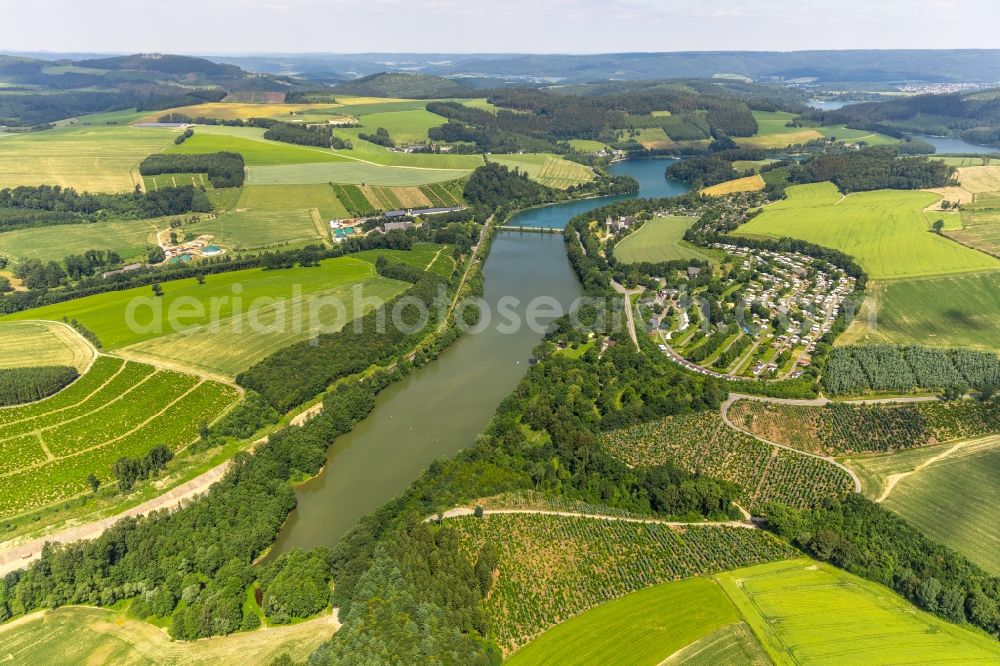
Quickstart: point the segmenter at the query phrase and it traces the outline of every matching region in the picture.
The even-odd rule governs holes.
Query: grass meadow
[[[947,230],[947,236],[963,244],[994,256],[1000,257],[1000,210],[994,209],[962,211],[960,228]]]
[[[133,619],[123,612],[91,607],[69,606],[30,616],[26,620],[0,625],[0,642],[12,663],[39,664],[86,664],[109,663],[142,666],[162,665],[167,666],[245,666],[270,663],[285,654],[297,662],[304,662],[312,652],[335,633],[337,626],[329,615],[287,626],[263,628],[259,630],[191,642],[171,640],[162,629],[152,624]]]
[[[709,258],[698,249],[684,242],[683,235],[693,222],[693,218],[678,216],[668,216],[649,220],[637,231],[630,234],[616,245],[614,252],[616,258],[624,263],[669,261],[685,259],[708,260]]]
[[[71,187],[81,191],[102,192],[130,192],[140,180],[137,169],[139,162],[149,154],[161,151],[173,144],[174,130],[158,128],[139,128],[115,125],[103,126],[69,126],[15,135],[0,141],[0,186],[6,187],[47,184]]]
[[[908,280],[894,280],[869,283],[864,304],[848,330],[838,338],[837,344],[889,343],[926,345],[936,347],[963,347],[986,350],[1000,350],[1000,271]]]
[[[593,172],[587,167],[552,154],[538,153],[536,154],[506,155],[491,155],[489,159],[512,169],[516,167],[528,174],[530,178],[546,186],[558,189],[563,189],[589,181],[593,178]]]
[[[400,166],[384,166],[367,162],[347,160],[333,163],[291,164],[264,166],[253,166],[248,168],[248,184],[311,184],[324,183],[365,184],[385,186],[415,186],[458,179],[471,173],[471,169],[424,168]]]
[[[0,233],[0,255],[22,259],[54,260],[58,261],[70,254],[81,254],[87,250],[94,249],[115,251],[125,260],[143,255],[149,246],[156,244],[156,236],[159,220],[146,220],[114,221],[29,228]]]
[[[885,587],[869,582],[826,564],[802,558],[756,566],[716,575],[716,579],[731,599],[771,659],[778,664],[809,663],[851,663],[886,664],[950,662],[955,663],[990,663],[1000,660],[1000,645],[986,634],[952,624],[919,610]]]
[[[854,457],[845,462],[863,478],[866,494],[876,499],[885,492],[888,479],[894,475],[908,474],[897,482],[883,502],[884,506],[898,514],[931,538],[951,547],[994,575],[1000,575],[1000,537],[996,529],[995,509],[1000,501],[1000,435],[956,444],[945,444],[886,455]]]
[[[433,127],[437,127],[447,122],[446,118],[422,109],[380,112],[363,115],[359,118],[365,133],[373,133],[377,128],[382,127],[388,131],[392,139],[396,144],[421,143],[428,141],[428,130]]]
[[[674,653],[723,627],[739,623],[739,614],[719,586],[706,578],[696,578],[647,588],[601,605],[556,626],[517,652],[506,662],[512,666],[561,666],[620,663],[655,666]]]
[[[107,351],[154,339],[171,331],[154,329],[153,308],[166,313],[178,298],[193,298],[207,307],[202,316],[187,317],[181,322],[188,327],[205,325],[211,321],[208,305],[212,299],[220,299],[217,315],[221,319],[234,316],[257,298],[290,298],[297,287],[303,295],[319,293],[341,285],[359,281],[375,276],[374,266],[368,262],[348,256],[325,260],[317,267],[272,270],[250,269],[206,276],[205,285],[191,278],[162,283],[164,295],[151,302],[144,298],[153,296],[149,286],[104,293],[25,311],[4,317],[0,322],[33,319],[60,320],[64,317],[75,318],[98,336]],[[135,321],[145,327],[130,327],[126,319],[126,310],[130,301],[140,296],[147,305],[136,310]],[[164,315],[162,328],[169,329]],[[220,339],[220,346],[226,342]]]
[[[786,237],[797,238],[842,251],[855,257],[873,279],[927,276],[1000,269],[1000,260],[972,250],[932,232],[922,210],[938,200],[939,195],[925,192],[885,190],[857,193],[843,198],[831,182],[788,187],[788,199],[767,206],[762,214],[740,227],[738,235],[775,238]]]
[[[264,140],[262,128],[221,128],[213,126],[203,127],[199,126],[195,130],[195,134],[180,145],[172,145],[166,152],[180,154],[196,154],[229,151],[242,154],[247,165],[251,167],[257,166],[333,162],[344,162],[345,158],[328,149]]]
[[[0,368],[56,365],[71,366],[83,371],[93,359],[94,353],[89,344],[67,325],[55,322],[40,321],[0,322]]]

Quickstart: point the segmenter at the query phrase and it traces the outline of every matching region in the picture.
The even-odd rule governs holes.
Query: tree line
[[[243,186],[245,175],[245,163],[242,155],[234,152],[217,152],[200,154],[169,154],[159,153],[150,155],[140,162],[139,171],[142,176],[177,173],[205,173],[215,188],[238,187]]]

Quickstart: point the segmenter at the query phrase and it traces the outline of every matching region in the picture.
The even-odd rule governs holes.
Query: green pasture
[[[1000,660],[1000,644],[983,633],[952,624],[919,610],[888,589],[823,563],[803,558],[755,566],[714,576],[735,605],[771,659],[777,664],[825,663],[905,664],[928,663],[994,663]]]
[[[927,192],[886,190],[856,193],[843,198],[831,182],[788,187],[788,199],[767,206],[763,213],[738,229],[738,235],[774,238],[788,237],[797,238],[842,251],[855,257],[872,278],[899,278],[961,273],[1000,268],[1000,260],[972,250],[932,232],[922,210],[939,199],[939,195]]]
[[[758,124],[758,135],[795,134],[801,132],[803,128],[799,127],[787,127],[787,123],[797,118],[799,116],[793,113],[776,111],[771,112],[765,111],[753,110],[752,114]]]
[[[80,254],[91,249],[116,251],[124,259],[134,258],[144,254],[148,246],[156,244],[157,225],[161,223],[159,218],[151,220],[114,221],[29,228],[0,233],[0,255],[22,259],[54,260],[59,261],[69,254]]]
[[[185,225],[184,229],[193,235],[212,235],[214,244],[237,251],[276,247],[286,244],[298,245],[311,243],[320,244],[328,240],[327,221],[321,218],[314,219],[313,210],[306,208],[288,208],[279,210],[263,209],[238,210],[222,213],[213,218]]]
[[[0,141],[0,187],[48,184],[74,188],[81,191],[104,192],[130,192],[139,180],[137,169],[138,163],[149,154],[161,151],[173,144],[174,130],[159,128],[139,128],[123,125],[97,125],[91,126],[69,125],[48,130],[12,135]]]
[[[465,169],[472,170],[483,165],[482,155],[473,154],[423,153],[408,153],[393,151],[385,147],[358,138],[360,133],[373,133],[378,126],[366,127],[360,128],[349,128],[335,131],[338,135],[351,140],[353,148],[349,150],[338,150],[333,152],[343,157],[384,166],[397,166],[432,169]]]
[[[298,295],[317,294],[341,285],[353,283],[375,276],[374,266],[368,262],[346,256],[322,261],[317,267],[272,270],[250,269],[206,276],[205,284],[200,285],[192,278],[162,283],[163,297],[154,297],[150,287],[138,287],[127,290],[99,294],[17,313],[0,318],[0,322],[30,319],[60,320],[64,317],[75,318],[98,336],[106,350],[113,350],[234,316],[269,304],[266,299],[288,299]],[[172,327],[169,315],[172,307],[179,316]],[[128,315],[133,314],[131,323]]]
[[[593,177],[593,172],[587,167],[578,163],[567,160],[556,155],[547,153],[528,153],[515,155],[490,155],[488,160],[507,166],[512,169],[516,167],[527,174],[532,179],[546,186],[558,189],[565,189],[572,185],[576,185],[590,181]]]
[[[153,191],[168,187],[177,187],[187,185],[191,185],[207,189],[211,189],[212,185],[206,174],[202,173],[180,173],[176,174],[161,174],[150,176],[143,176],[143,181],[146,191]]]
[[[374,133],[377,128],[382,127],[386,129],[396,144],[415,143],[421,143],[429,141],[427,131],[433,127],[437,127],[447,122],[446,118],[422,109],[413,110],[378,112],[361,116],[360,120],[364,133]]]
[[[670,261],[686,259],[709,260],[709,258],[698,249],[683,241],[683,235],[694,222],[694,218],[678,216],[666,216],[652,219],[646,222],[639,230],[628,235],[615,246],[614,254],[618,260],[625,263]]]
[[[604,150],[607,146],[602,142],[593,140],[577,139],[571,139],[568,142],[573,149],[579,152],[590,153]]]
[[[850,327],[838,340],[838,344],[891,343],[924,345],[938,347],[963,347],[987,350],[1000,350],[1000,271],[906,280],[881,281],[869,283],[864,304]]]
[[[259,128],[224,128],[228,130],[244,130],[238,133],[216,133],[213,125],[209,131],[200,126],[195,130],[195,134],[180,145],[171,145],[166,152],[180,154],[198,154],[225,151],[240,153],[248,166],[254,166],[344,162],[344,158],[327,149],[309,146],[303,146],[263,139],[263,130]],[[245,130],[256,130],[251,133]]]
[[[695,578],[651,587],[608,602],[559,624],[511,656],[506,662],[512,666],[526,665],[539,666],[601,665],[614,663],[655,666],[677,651],[720,628],[739,622],[739,615],[719,586],[706,578]]]
[[[865,492],[875,500],[887,491],[886,482],[891,475],[908,474],[896,483],[882,502],[884,506],[896,513],[931,538],[958,551],[993,575],[1000,575],[1000,537],[996,529],[995,509],[1000,501],[1000,435],[957,444],[947,444],[876,456],[861,456],[844,461],[865,481]]]

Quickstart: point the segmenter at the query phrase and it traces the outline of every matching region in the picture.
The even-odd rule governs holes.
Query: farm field
[[[739,622],[739,616],[735,608],[717,585],[705,578],[696,578],[650,587],[598,606],[566,621],[546,632],[517,652],[506,662],[512,666],[525,665],[573,665],[623,663],[654,666],[686,646],[719,629]]]
[[[730,666],[766,666],[770,662],[748,626],[742,623],[726,626],[704,637],[675,653],[662,662],[663,666],[715,666],[719,664]]]
[[[488,514],[482,518],[466,517],[447,520],[445,524],[457,530],[462,547],[474,562],[485,541],[494,544],[499,552],[499,572],[485,606],[491,621],[491,634],[507,654],[526,644],[548,628],[602,603],[655,584],[793,556],[795,551],[765,531],[744,528],[709,526],[680,529],[660,524],[536,514]]]
[[[603,150],[607,147],[603,142],[593,140],[577,139],[570,139],[568,142],[574,150],[587,153],[596,152]]]
[[[371,185],[398,186],[410,186],[441,182],[458,179],[471,173],[472,168],[466,169],[427,168],[403,166],[388,166],[356,160],[345,160],[337,162],[327,163],[287,164],[248,167],[247,182],[251,184],[288,184],[345,183],[350,184],[363,183]]]
[[[489,159],[512,169],[516,167],[528,174],[530,178],[545,186],[562,189],[589,181],[593,178],[593,174],[588,167],[551,154],[539,153],[537,154],[507,155],[491,155]]]
[[[405,291],[409,284],[377,276],[351,280],[304,296],[285,297],[275,304],[263,305],[219,321],[215,326],[209,324],[187,331],[170,334],[119,349],[119,353],[129,358],[175,367],[187,368],[230,379],[276,351],[320,333],[332,333],[355,318]],[[309,298],[322,298],[324,303],[338,303],[343,305],[343,314],[334,307],[311,311]]]
[[[283,210],[291,208],[316,208],[325,220],[344,216],[345,212],[343,206],[331,188],[327,185],[248,186],[241,187],[240,196],[234,208],[253,210]]]
[[[432,169],[457,169],[470,171],[483,165],[483,157],[478,154],[422,153],[409,153],[394,151],[382,146],[358,138],[360,133],[370,133],[375,131],[378,127],[365,127],[363,128],[348,128],[337,130],[337,134],[349,138],[353,146],[352,150],[335,150],[334,153],[346,158],[386,166],[399,166]]]
[[[336,104],[320,103],[311,104],[285,103],[220,102],[210,102],[147,113],[142,119],[145,122],[155,122],[162,116],[172,113],[181,113],[194,117],[203,117],[224,120],[259,118],[274,118],[283,119],[293,113],[305,113],[328,112],[332,114],[340,114]]]
[[[988,663],[1000,660],[1000,646],[990,637],[950,623],[919,610],[885,587],[869,582],[826,564],[802,558],[795,560],[776,562],[719,574],[714,577],[734,603],[770,658],[777,663],[857,663],[900,664],[948,661],[954,663]]]
[[[0,233],[0,255],[16,258],[20,260],[32,259],[61,261],[68,254],[82,254],[89,249],[108,250],[116,252],[125,260],[143,255],[150,246],[155,245],[158,220],[129,220],[59,225],[21,229]]]
[[[0,141],[0,185],[5,186],[52,184],[94,192],[131,192],[139,178],[136,168],[141,160],[151,153],[158,152],[173,145],[174,130],[158,128],[136,128],[128,126],[66,126],[48,130],[15,135]]]
[[[200,126],[195,129],[195,134],[180,145],[172,144],[165,152],[179,154],[196,154],[226,151],[241,153],[248,167],[272,165],[327,163],[338,163],[345,162],[347,158],[341,156],[328,149],[266,140],[263,137],[264,130],[260,128],[223,128],[225,132],[218,131],[220,126]]]
[[[168,325],[166,314],[178,299],[193,299],[204,306],[201,313],[180,319],[181,328],[205,325],[211,322],[210,303],[218,298],[217,317],[220,321],[265,305],[274,306],[272,299],[292,297],[296,288],[302,296],[320,293],[336,287],[376,277],[374,266],[368,262],[346,256],[322,261],[319,267],[270,270],[250,269],[206,276],[206,283],[200,286],[194,278],[166,282],[162,286],[165,295],[155,298],[149,287],[139,287],[127,290],[104,293],[9,315],[0,321],[35,319],[60,320],[64,317],[75,318],[98,336],[106,350],[114,350],[175,332]],[[134,326],[129,327],[126,315],[129,301],[140,297],[144,306],[136,308]],[[163,317],[158,322],[153,312],[163,312]],[[254,307],[253,302],[259,298],[264,300]]]
[[[167,187],[177,187],[187,185],[208,189],[212,188],[211,182],[204,173],[188,173],[184,174],[176,173],[162,174],[150,176],[143,176],[143,185],[146,191],[155,191]]]
[[[737,235],[774,238],[793,237],[842,251],[855,257],[873,279],[928,276],[1000,269],[1000,261],[960,245],[931,232],[921,210],[938,199],[938,194],[886,190],[853,194],[843,198],[831,182],[788,187],[788,199],[767,206],[762,213],[739,228]]]
[[[694,218],[678,216],[668,216],[650,219],[637,231],[630,234],[615,246],[614,254],[617,259],[625,263],[666,261],[686,259],[709,260],[698,248],[683,242],[683,234],[694,222]]]
[[[15,663],[45,663],[82,664],[111,663],[133,666],[172,665],[197,665],[264,666],[285,653],[297,662],[304,662],[313,651],[332,636],[338,626],[333,616],[329,615],[287,626],[269,628],[191,642],[170,640],[163,630],[151,624],[133,619],[123,613],[99,608],[69,606],[30,616],[24,620],[0,626],[0,641],[4,646],[4,652]]]
[[[87,490],[86,477],[92,473],[103,482],[112,482],[111,465],[121,457],[140,457],[158,444],[165,444],[176,452],[198,437],[199,422],[213,422],[237,401],[239,394],[235,387],[112,357],[101,357],[87,374],[52,398],[21,407],[6,409],[0,413],[4,430],[0,437],[0,516],[10,517],[70,498]]]
[[[938,347],[962,347],[985,350],[1000,350],[1000,271],[910,280],[898,280],[869,283],[866,299],[858,315],[845,333],[837,341],[838,345],[888,342],[902,344],[916,344]]]
[[[428,130],[433,127],[437,127],[447,122],[446,118],[422,109],[415,110],[378,112],[361,116],[362,131],[370,134],[380,127],[387,129],[392,139],[397,144],[428,142]]]
[[[613,454],[632,466],[649,466],[672,462],[692,472],[699,472],[735,483],[743,489],[740,499],[741,506],[752,512],[759,512],[768,502],[777,501],[796,507],[815,506],[825,498],[842,496],[855,487],[848,474],[831,463],[768,445],[745,433],[726,426],[718,413],[701,413],[667,418],[606,433],[602,438],[603,445]]]
[[[700,194],[711,196],[717,196],[741,192],[749,192],[762,190],[766,186],[764,181],[760,175],[753,175],[728,181],[703,189]]]
[[[1000,474],[1000,436],[994,436],[953,444],[945,444],[899,454],[851,457],[844,462],[857,471],[864,482],[865,493],[874,499],[882,499],[883,506],[892,510],[931,538],[951,547],[994,575],[1000,575],[1000,536],[996,533],[995,509],[1000,499],[997,479]]]
[[[67,325],[55,322],[37,321],[0,323],[0,369],[13,367],[58,365],[75,367],[81,372],[90,364],[94,357],[93,349],[84,339]]]
[[[1000,166],[969,166],[959,168],[957,173],[959,182],[967,190],[974,193],[1000,192]]]
[[[427,243],[418,243],[410,250],[368,250],[352,254],[351,257],[374,264],[380,256],[384,256],[391,261],[404,263],[449,279],[455,268],[455,262],[450,255],[453,246]]]
[[[961,213],[961,219],[962,223],[960,228],[948,230],[945,235],[963,244],[994,256],[1000,257],[1000,210],[991,209],[987,210],[971,210]]]

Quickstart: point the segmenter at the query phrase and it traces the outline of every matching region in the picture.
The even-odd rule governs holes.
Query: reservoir
[[[935,146],[937,153],[944,154],[949,154],[953,153],[962,154],[1000,154],[1000,148],[979,145],[973,144],[956,137],[944,136],[916,135],[912,135],[912,138],[925,141]]]
[[[401,493],[434,459],[451,456],[472,444],[504,398],[512,391],[528,369],[532,350],[540,341],[544,332],[521,325],[515,333],[500,332],[495,325],[461,337],[437,359],[381,392],[371,415],[331,445],[323,472],[296,489],[298,504],[283,527],[272,550],[271,557],[297,547],[332,546],[362,517]],[[503,232],[497,234],[484,267],[485,301],[495,313],[498,300],[512,296],[520,302],[514,309],[523,318],[529,300],[548,295],[566,309],[583,293],[566,257],[562,235]],[[641,182],[641,197],[672,196],[686,191],[684,184],[665,180],[664,171],[670,160],[652,159],[616,163],[610,170],[616,175],[631,175]],[[571,217],[624,197],[606,197],[530,209],[510,220],[512,225],[562,228]]]

